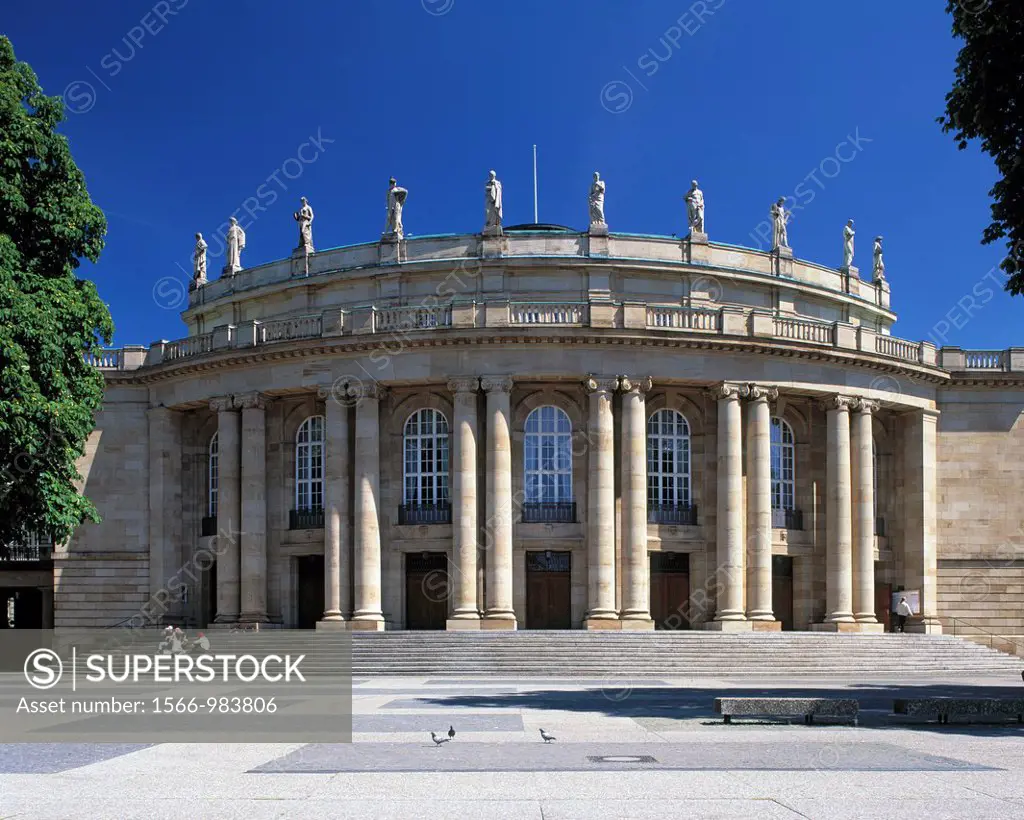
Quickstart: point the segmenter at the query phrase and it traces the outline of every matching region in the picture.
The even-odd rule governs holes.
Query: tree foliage
[[[992,198],[992,221],[983,232],[983,242],[987,244],[1005,239],[1009,251],[1000,266],[1008,276],[1006,290],[1015,295],[1024,295],[1024,132],[1024,4],[1019,0],[948,0],[947,10],[952,16],[954,36],[964,41],[957,58],[953,88],[946,96],[946,113],[938,119],[945,133],[952,132],[959,148],[964,149],[970,140],[980,139],[982,149],[994,158],[1000,177],[989,193]]]
[[[82,258],[96,262],[103,247],[107,221],[90,199],[81,170],[74,164],[66,138],[55,130],[65,117],[62,99],[44,95],[30,66],[17,60],[10,40],[0,35],[0,545],[19,541],[32,532],[64,539],[85,519],[98,520],[95,507],[78,491],[76,461],[81,455],[103,397],[104,381],[99,371],[85,362],[83,355],[110,341],[114,330],[110,315],[92,283],[75,275]]]

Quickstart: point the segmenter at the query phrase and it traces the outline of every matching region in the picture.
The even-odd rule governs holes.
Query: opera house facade
[[[784,245],[765,252],[717,243],[696,230],[684,239],[534,224],[503,228],[499,221],[478,234],[406,237],[393,224],[379,241],[314,252],[311,241],[283,260],[197,280],[184,311],[186,338],[106,351],[93,362],[106,374],[106,398],[80,467],[84,488],[103,518],[53,550],[53,620],[58,627],[153,622],[209,626],[241,623],[327,629],[672,629],[880,631],[889,628],[893,597],[907,595],[915,610],[906,630],[933,633],[959,623],[1005,635],[1024,635],[1024,349],[970,351],[897,338],[889,280],[876,263],[873,277],[800,260]],[[912,290],[901,271],[895,289]]]

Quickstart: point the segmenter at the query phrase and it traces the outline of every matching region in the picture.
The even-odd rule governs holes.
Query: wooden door
[[[892,591],[892,584],[875,583],[875,609],[876,619],[883,624],[886,632],[891,631],[892,625],[891,603]]]
[[[651,552],[650,557],[651,566],[650,597],[651,614],[657,630],[677,630],[690,628],[689,600],[690,596],[689,561],[689,553]]]
[[[449,584],[447,566],[447,554],[442,552],[425,552],[423,553],[406,553],[405,558],[405,586],[406,616],[405,625],[407,630],[445,630],[448,612]]]
[[[781,622],[783,631],[792,631],[794,627],[793,600],[793,559],[788,556],[772,556],[772,606],[774,614],[776,620]]]
[[[527,552],[526,591],[526,629],[571,629],[571,554],[567,552]]]
[[[317,621],[321,620],[325,607],[324,584],[324,564],[322,555],[311,555],[297,557],[298,593],[297,620],[296,628],[305,629],[315,629]]]

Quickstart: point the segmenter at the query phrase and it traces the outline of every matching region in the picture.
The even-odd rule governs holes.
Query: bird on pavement
[[[448,731],[448,735],[449,739],[454,739],[456,733],[452,725],[451,724]]]
[[[539,731],[541,736],[545,743],[552,742],[550,741],[556,740],[556,737],[547,733],[542,727]]]
[[[432,731],[430,734],[432,739],[436,746],[440,746],[445,743],[449,743],[449,738],[442,737],[438,737],[435,732]]]

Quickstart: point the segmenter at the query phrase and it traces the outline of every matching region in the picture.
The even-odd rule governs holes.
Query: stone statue
[[[398,186],[394,177],[389,179],[389,186],[386,199],[387,215],[383,238],[402,240],[404,232],[402,218],[402,213],[408,190]]]
[[[702,234],[706,233],[705,226],[705,212],[703,192],[699,189],[697,180],[691,181],[691,188],[685,198],[687,205],[689,227],[691,232]]]
[[[489,178],[485,186],[485,221],[484,232],[500,234],[502,222],[502,184],[496,177],[496,172],[492,169],[489,173]]]
[[[786,211],[784,205],[785,201],[785,197],[780,197],[777,203],[773,204],[770,210],[773,226],[773,237],[772,250],[777,250],[781,248],[789,248],[788,239],[787,224],[790,217],[790,212]]]
[[[883,236],[876,236],[874,241],[873,256],[873,281],[878,282],[885,281],[885,268],[883,258],[882,244]]]
[[[849,268],[853,265],[854,251],[854,242],[855,232],[853,228],[854,220],[850,218],[843,230],[843,268]]]
[[[194,271],[193,280],[193,289],[199,285],[206,284],[207,280],[207,251],[208,245],[203,238],[201,233],[195,233],[196,242],[192,258]]]
[[[606,223],[604,211],[604,201],[606,188],[606,184],[600,177],[599,172],[594,171],[594,180],[590,189],[589,198],[589,205],[590,223],[593,225],[603,225]]]
[[[302,251],[306,254],[310,254],[314,252],[311,224],[314,218],[314,214],[313,210],[309,204],[307,198],[301,196],[301,206],[299,210],[293,214],[294,218],[299,224],[299,243],[296,249],[298,251]]]
[[[227,263],[225,267],[225,272],[232,276],[242,269],[241,262],[241,252],[245,247],[246,241],[246,237],[243,229],[239,226],[235,217],[231,217],[230,221],[230,225],[226,235],[227,253]]]

